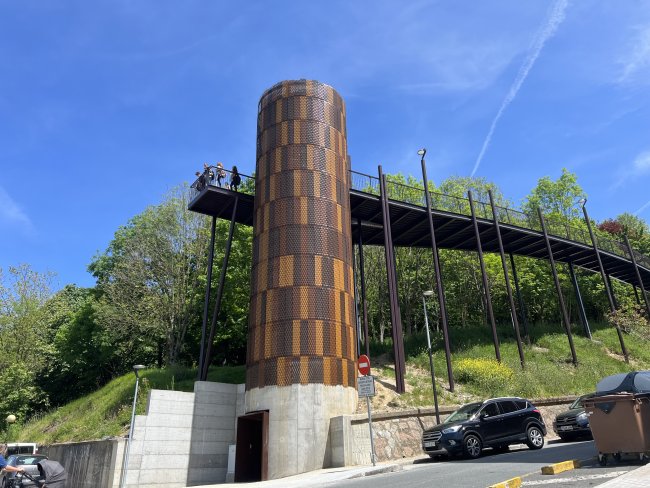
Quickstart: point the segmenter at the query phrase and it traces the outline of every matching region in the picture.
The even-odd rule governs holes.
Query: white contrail
[[[568,0],[558,0],[551,8],[549,14],[548,19],[540,29],[532,42],[528,55],[520,68],[516,78],[504,100],[497,114],[492,123],[488,134],[484,142],[470,176],[474,176],[490,143],[497,124],[502,115],[505,110],[514,99],[533,66],[545,44],[548,39],[553,36],[557,29],[564,19],[565,10],[568,4]]]
[[[650,201],[648,201],[635,212],[634,211],[634,215],[638,216],[641,213],[649,207],[650,207]]]

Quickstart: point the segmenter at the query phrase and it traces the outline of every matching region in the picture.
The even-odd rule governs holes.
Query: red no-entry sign
[[[364,376],[369,374],[370,372],[370,361],[367,355],[360,355],[358,361],[358,369],[360,373],[360,374],[365,375]]]

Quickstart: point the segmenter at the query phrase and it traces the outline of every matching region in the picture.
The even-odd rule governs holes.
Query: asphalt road
[[[523,477],[523,486],[535,486],[548,487],[558,486],[585,487],[596,486],[639,466],[638,460],[631,460],[600,467],[594,459],[597,453],[592,440],[572,443],[551,442],[541,450],[533,451],[524,446],[511,446],[511,452],[499,454],[486,450],[481,458],[474,460],[434,460],[424,459],[411,465],[406,465],[402,471],[336,482],[336,488],[430,488],[434,487],[447,488],[482,488],[518,476]],[[584,460],[594,460],[583,469],[569,471],[553,476],[539,474],[542,466],[573,459]],[[331,483],[318,486],[335,486]]]

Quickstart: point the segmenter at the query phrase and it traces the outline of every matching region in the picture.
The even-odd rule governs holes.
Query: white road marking
[[[521,486],[548,485],[573,482],[608,478],[613,478],[624,474],[629,471],[617,471],[601,474],[589,475],[585,475],[568,478],[556,478],[545,480],[528,481],[524,481]]]

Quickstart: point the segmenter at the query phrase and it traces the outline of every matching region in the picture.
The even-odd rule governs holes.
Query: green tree
[[[205,216],[188,211],[187,188],[177,188],[170,193],[160,205],[149,207],[118,230],[106,251],[95,258],[88,268],[98,280],[98,287],[102,294],[96,312],[97,320],[116,337],[123,341],[124,353],[133,358],[156,354],[159,365],[176,363],[184,346],[185,337],[189,327],[196,322],[199,304],[201,277],[205,272],[206,252],[209,239]]]
[[[0,357],[0,411],[10,412],[22,418],[35,409],[42,408],[48,404],[48,399],[36,384],[37,373],[45,363],[45,354],[48,344],[46,323],[43,319],[42,306],[51,294],[51,283],[54,276],[50,273],[37,273],[29,265],[24,264],[14,267],[9,267],[7,275],[0,268],[0,349],[2,353]]]
[[[537,207],[541,208],[543,213],[566,218],[567,219],[580,218],[580,209],[577,203],[581,198],[586,198],[586,194],[577,181],[576,175],[563,168],[561,176],[557,180],[553,181],[549,176],[545,176],[539,179],[537,185],[526,198],[523,203],[522,208],[525,212],[533,216],[537,215]]]

